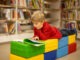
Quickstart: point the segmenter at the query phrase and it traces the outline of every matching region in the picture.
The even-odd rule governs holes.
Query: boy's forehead
[[[40,22],[44,22],[40,20],[33,20],[32,22],[36,23]]]

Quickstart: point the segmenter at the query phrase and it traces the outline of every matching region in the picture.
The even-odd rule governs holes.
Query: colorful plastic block
[[[45,41],[44,40],[45,46],[45,53],[48,52],[55,50],[59,49],[58,48],[58,39],[49,39]]]
[[[15,54],[10,54],[10,60],[44,60],[44,54],[42,54],[32,57],[27,59],[19,56],[13,55]]]
[[[40,46],[34,46],[27,44],[26,44],[22,42],[20,42],[12,41],[11,44],[11,53],[25,58],[29,58],[37,55],[42,54],[45,52],[45,48],[44,44]]]
[[[68,54],[68,46],[64,46],[64,47],[57,50],[57,58],[63,57],[64,56]]]
[[[77,44],[75,43],[71,43],[73,44],[68,45],[68,54],[69,54],[76,51],[77,47]]]
[[[76,42],[76,35],[75,34],[73,35],[69,35],[68,38],[68,44],[71,44]]]
[[[67,45],[68,45],[68,37],[66,36],[67,37],[63,37],[59,40],[58,44],[58,48],[61,48]]]
[[[56,60],[57,52],[57,50],[53,50],[55,51],[48,52],[44,54],[44,60]]]

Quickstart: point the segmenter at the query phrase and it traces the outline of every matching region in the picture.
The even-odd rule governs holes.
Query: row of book
[[[62,19],[64,20],[65,19],[74,20],[75,18],[75,12],[73,11],[65,11],[61,13]]]
[[[61,7],[62,9],[67,8],[67,9],[74,8],[76,4],[76,1],[74,0],[62,0],[61,5]]]
[[[0,9],[0,19],[13,20],[15,20],[17,18],[23,20],[30,18],[31,15],[29,11],[24,11],[20,9],[19,8],[17,13],[15,9]]]
[[[43,5],[43,0],[18,0],[18,4],[17,2],[18,6],[23,7],[25,7],[28,8],[26,7],[31,8],[36,8],[37,9],[42,7]],[[11,5],[15,6],[16,4],[16,0],[0,0],[0,4],[7,5]]]

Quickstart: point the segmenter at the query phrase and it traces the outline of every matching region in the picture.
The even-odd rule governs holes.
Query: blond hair
[[[45,18],[43,13],[40,11],[35,11],[31,17],[32,22],[33,21],[36,21],[43,22]]]

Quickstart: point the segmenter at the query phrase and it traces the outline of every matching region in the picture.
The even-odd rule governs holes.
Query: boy
[[[46,21],[45,23],[45,18],[43,13],[40,11],[36,11],[36,13],[35,11],[31,17],[32,22],[34,27],[34,35],[33,39],[36,40],[37,39],[41,40],[54,39],[59,39],[63,36],[62,35],[57,28],[53,27],[51,27]]]

